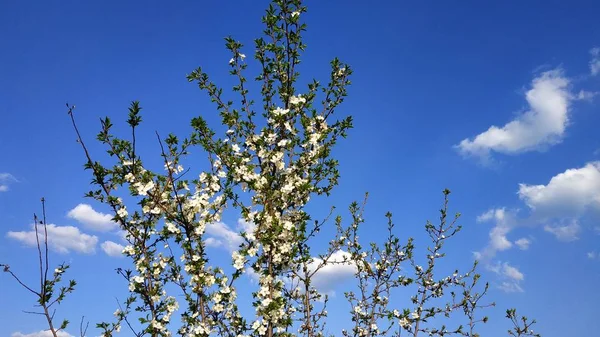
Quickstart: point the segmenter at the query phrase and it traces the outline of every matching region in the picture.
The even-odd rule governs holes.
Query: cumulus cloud
[[[546,185],[536,185],[520,184],[518,194],[521,199],[538,215],[542,217],[557,217],[562,218],[566,217],[579,216],[585,211],[591,208],[600,209],[600,161],[588,163],[582,168],[569,169],[553,177]]]
[[[238,230],[248,233],[250,233],[254,231],[256,226],[252,223],[244,220],[245,219],[239,218],[237,222],[237,226]]]
[[[4,173],[0,172],[0,192],[5,192],[9,190],[9,184],[11,184],[18,181],[14,176],[8,173]]]
[[[510,230],[510,227],[502,225],[504,223],[500,220],[497,225],[491,230],[489,234],[490,240],[490,244],[492,248],[498,251],[502,251],[508,249],[512,247],[512,243],[508,240],[506,236]]]
[[[600,74],[600,48],[596,47],[597,48],[592,48],[590,51],[591,59],[589,64],[590,70],[591,75],[595,76],[599,74]]]
[[[335,289],[346,281],[354,278],[355,274],[358,270],[354,262],[350,260],[351,254],[343,250],[337,250],[328,258],[326,263],[319,257],[313,257],[311,262],[308,265],[308,273],[313,274],[311,280],[311,285],[321,294],[330,296],[335,296]],[[252,268],[248,267],[245,272],[253,282],[257,282],[260,275],[255,272]],[[289,284],[297,285],[298,280],[295,278],[288,278],[284,281]],[[304,290],[300,289],[301,293]]]
[[[510,211],[503,208],[499,208],[489,210],[477,217],[477,222],[493,222],[494,226],[489,233],[489,240],[485,247],[480,251],[474,253],[476,259],[482,262],[485,268],[499,275],[501,282],[497,287],[501,290],[508,293],[515,292],[523,292],[523,288],[520,286],[520,282],[524,280],[524,274],[517,268],[511,265],[507,262],[492,262],[498,252],[504,251],[511,248],[515,245],[522,250],[527,250],[530,244],[530,240],[526,238],[517,239],[514,243],[509,240],[507,236],[517,225],[516,211]]]
[[[42,330],[42,331],[30,333],[28,334],[24,334],[20,332],[15,332],[10,336],[13,337],[53,337],[53,334],[48,330]],[[57,332],[57,336],[60,337],[74,337],[74,336],[68,333],[63,330],[61,330]]]
[[[529,108],[513,120],[501,127],[493,126],[473,138],[468,138],[461,141],[456,147],[462,155],[479,157],[484,160],[489,159],[491,151],[506,154],[515,154],[530,151],[541,150],[549,146],[559,143],[562,139],[569,120],[570,104],[574,97],[569,90],[569,80],[560,69],[545,72],[532,80],[531,87],[526,93],[525,98]]]
[[[123,257],[123,256],[122,252],[125,247],[123,245],[116,243],[112,241],[105,241],[100,245],[102,250],[109,256],[114,257]]]
[[[222,247],[227,249],[231,251],[237,250],[239,246],[243,241],[243,239],[239,232],[231,229],[227,224],[220,222],[213,223],[207,224],[205,232],[209,237],[205,241],[205,245],[213,247]]]
[[[516,281],[521,281],[524,279],[524,275],[515,267],[508,264],[509,263],[504,263],[502,266],[502,274],[509,278]]]
[[[113,216],[103,213],[95,211],[89,204],[80,204],[68,212],[67,216],[78,221],[88,228],[96,231],[105,232],[113,230],[117,228],[118,224],[112,220]]]
[[[504,280],[498,285],[499,289],[503,291],[508,293],[515,292],[523,292],[523,288],[520,286],[520,282],[524,280],[524,275],[518,268],[513,266],[506,262],[502,263],[498,262],[495,264],[488,264],[487,268],[500,276],[500,278]]]
[[[491,209],[481,214],[476,218],[477,222],[485,222],[496,219],[503,219],[505,214],[505,210],[506,209],[503,208],[499,209]]]
[[[351,254],[342,250],[338,250],[332,254],[327,263],[317,271],[313,277],[312,284],[320,293],[332,293],[336,285],[338,285],[347,280],[352,279],[357,271],[357,267],[354,263],[349,261]],[[323,262],[323,260],[319,258],[313,258],[312,262],[309,266],[309,270],[312,272],[316,270]]]
[[[122,242],[127,242],[127,231],[123,230],[119,230],[114,233],[120,238]]]
[[[508,233],[512,230],[515,224],[515,218],[513,213],[508,211],[504,208],[500,208],[496,209],[491,209],[477,217],[477,222],[494,222],[495,224],[489,233],[489,241],[482,251],[474,253],[477,260],[488,261],[495,256],[497,252],[506,250],[512,247],[512,242],[507,237]]]
[[[548,183],[539,185],[519,184],[518,197],[529,207],[530,213],[528,218],[517,219],[515,211],[509,212],[504,208],[492,209],[477,217],[477,222],[488,222],[492,221],[496,224],[490,231],[488,244],[482,251],[476,253],[476,257],[483,260],[494,257],[497,252],[509,249],[514,245],[523,250],[527,249],[531,243],[529,239],[524,238],[511,242],[508,238],[508,234],[516,227],[518,222],[522,224],[527,223],[531,224],[536,223],[544,225],[544,230],[552,234],[560,241],[572,241],[577,240],[582,228],[578,220],[589,210],[600,210],[600,161],[587,163],[584,167],[569,169],[552,177]]]
[[[253,268],[249,267],[248,266],[245,270],[245,274],[249,277],[252,283],[258,283],[260,276]]]
[[[593,92],[584,90],[580,90],[576,96],[576,99],[579,100],[587,101],[591,101],[593,100],[595,96],[597,96],[600,92]]]
[[[346,281],[352,279],[357,271],[357,267],[353,262],[349,260],[351,256],[347,251],[339,250],[332,254],[327,263],[323,265],[323,260],[315,256],[312,261],[308,266],[309,273],[314,273],[318,268],[318,271],[313,275],[311,285],[315,287],[319,293],[331,296],[335,295],[335,288]],[[247,267],[245,271],[246,275],[250,278],[252,282],[258,282],[260,275],[254,271],[251,267]],[[290,283],[295,280],[287,279],[286,282]]]
[[[78,228],[71,226],[58,226],[54,224],[48,224],[47,228],[49,248],[60,253],[66,253],[73,251],[83,253],[94,253],[98,238],[95,236],[82,233]],[[19,241],[28,246],[37,246],[35,227],[31,225],[32,230],[28,231],[9,231],[6,237]],[[38,225],[38,234],[41,243],[44,239],[44,225]]]
[[[555,236],[558,241],[571,242],[578,239],[582,231],[581,221],[592,211],[596,212],[600,211],[600,161],[587,163],[584,167],[569,169],[552,177],[547,184],[533,185],[520,183],[517,195],[529,207],[529,215],[525,217],[517,217],[516,211],[510,211],[503,208],[492,209],[476,217],[478,222],[493,222],[494,226],[490,229],[488,242],[483,249],[475,253],[475,258],[483,262],[486,267],[508,278],[499,287],[503,290],[509,292],[519,292],[523,290],[518,283],[512,284],[522,279],[522,272],[505,265],[492,265],[491,262],[497,253],[511,248],[515,246],[522,250],[527,250],[532,242],[526,238],[521,238],[513,242],[509,238],[509,234],[514,228],[526,225],[541,225],[545,231]],[[600,226],[595,230],[600,235]],[[588,257],[596,253],[590,252]]]
[[[589,260],[590,259],[596,259],[597,255],[598,254],[594,251],[591,251],[586,254]]]
[[[570,242],[579,239],[578,235],[581,231],[581,227],[577,221],[573,220],[570,224],[566,225],[553,225],[555,226],[545,225],[544,230],[554,235],[558,240],[566,242]]]
[[[235,229],[233,229],[226,224],[221,222],[207,224],[205,232],[208,236],[205,240],[205,245],[212,247],[221,247],[231,251],[237,250],[239,246],[244,240],[241,235],[241,232],[247,232],[249,233],[254,231],[255,225],[239,218]]]
[[[525,291],[523,289],[518,283],[509,281],[505,281],[498,285],[498,289],[499,289],[507,293],[513,293],[517,292],[521,293]]]
[[[584,167],[569,169],[556,175],[546,184],[535,185],[519,184],[518,196],[531,210],[532,221],[544,223],[544,230],[554,235],[558,240],[566,242],[577,240],[582,229],[580,219],[591,210],[600,212],[600,161],[587,163]]]
[[[17,180],[9,173],[0,173],[0,180]]]
[[[498,252],[507,250],[515,246],[522,250],[527,250],[532,242],[526,238],[521,238],[513,242],[509,239],[509,235],[513,229],[527,225],[541,225],[545,231],[555,236],[558,241],[569,242],[579,239],[582,229],[580,222],[588,215],[590,210],[600,211],[600,161],[589,163],[579,168],[569,169],[552,177],[547,184],[536,185],[520,184],[517,195],[529,207],[529,215],[524,217],[517,217],[516,211],[510,211],[504,208],[491,209],[477,217],[477,222],[493,222],[494,226],[490,229],[488,242],[483,249],[475,253],[475,258],[481,261],[489,268],[509,279],[501,284],[499,288],[509,292],[523,291],[520,285],[511,283],[519,280],[521,273],[503,265],[489,265]],[[600,234],[600,230],[596,231]]]
[[[528,239],[526,238],[522,238],[517,240],[513,243],[520,249],[523,250],[527,250],[529,247],[531,243],[532,242]]]

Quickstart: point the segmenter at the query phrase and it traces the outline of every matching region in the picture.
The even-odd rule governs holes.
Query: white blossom
[[[273,114],[276,116],[280,116],[289,113],[289,109],[284,109],[277,107],[274,111],[273,109]],[[267,141],[269,140],[268,138]]]
[[[125,206],[123,206],[118,209],[117,214],[119,217],[124,218],[128,216],[128,213]]]
[[[289,103],[292,105],[298,105],[306,103],[306,99],[300,95],[296,96],[291,96],[289,100]]]
[[[239,252],[235,251],[234,251],[232,255],[233,261],[234,259],[234,263],[233,265],[236,270],[243,270],[245,262],[245,259],[243,255],[239,254]]]

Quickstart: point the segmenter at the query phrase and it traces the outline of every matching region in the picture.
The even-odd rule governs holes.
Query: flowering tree
[[[164,138],[156,133],[165,171],[155,171],[145,164],[136,149],[136,136],[142,120],[139,102],[131,103],[127,122],[131,133],[126,140],[113,135],[111,119],[103,118],[98,140],[106,146],[112,164],[94,160],[77,126],[73,106],[68,105],[70,118],[87,160],[85,167],[92,172],[94,189],[86,195],[109,206],[129,242],[123,253],[132,259],[133,269],[118,271],[127,280],[130,295],[115,313],[116,321],[97,324],[105,337],[113,336],[124,325],[137,336],[267,336],[324,336],[326,332],[328,298],[314,287],[315,275],[327,265],[342,264],[354,267],[357,284],[354,290],[346,293],[352,325],[341,332],[344,336],[439,336],[450,335],[477,336],[476,325],[489,319],[479,315],[477,310],[494,304],[479,303],[489,288],[487,284],[478,291],[480,276],[475,273],[476,263],[467,272],[441,276],[435,271],[439,261],[445,257],[444,244],[460,232],[458,216],[449,216],[447,189],[438,224],[427,223],[425,229],[432,242],[426,253],[426,264],[421,266],[415,256],[412,238],[403,243],[397,236],[392,216],[388,212],[387,237],[384,242],[362,246],[358,235],[363,219],[364,204],[352,203],[349,217],[314,219],[305,209],[311,198],[329,194],[339,181],[338,163],[331,155],[332,148],[352,127],[352,117],[336,119],[334,114],[344,100],[353,70],[338,59],[331,60],[331,71],[327,83],[314,80],[304,86],[298,85],[300,54],[306,47],[301,34],[306,28],[301,19],[306,10],[300,0],[274,0],[263,18],[265,36],[256,40],[254,57],[261,69],[255,79],[262,101],[255,101],[246,78],[247,65],[242,43],[226,38],[226,47],[231,52],[230,73],[237,81],[232,90],[240,96],[237,102],[226,100],[221,89],[201,67],[187,75],[214,103],[227,130],[219,136],[201,116],[191,120],[192,133],[183,139],[171,134]],[[219,220],[227,207],[238,210],[247,226],[241,234],[243,242],[232,254],[232,268],[215,265],[206,252],[206,226]],[[258,285],[252,293],[254,313],[248,317],[239,307],[237,280],[248,272],[257,275]],[[194,175],[183,166],[192,150],[205,152],[208,159],[207,169]],[[333,224],[337,230],[324,253],[318,254],[311,247],[322,227]],[[396,289],[410,286],[417,288],[406,307],[393,307],[390,299]],[[462,315],[465,324],[447,328],[443,319]],[[515,318],[515,337],[530,332],[526,320],[523,330]],[[174,295],[184,295],[181,303]]]

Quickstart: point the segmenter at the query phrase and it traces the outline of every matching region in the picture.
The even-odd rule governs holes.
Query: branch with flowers
[[[73,292],[77,283],[75,280],[69,280],[67,285],[61,286],[63,274],[69,269],[69,265],[64,263],[60,264],[52,271],[50,266],[49,257],[48,234],[46,216],[46,207],[45,199],[41,197],[42,213],[41,219],[34,213],[33,220],[33,225],[35,233],[36,245],[38,254],[39,282],[36,286],[29,285],[16,274],[13,271],[9,265],[0,263],[0,267],[3,271],[11,276],[20,286],[35,296],[37,304],[35,306],[40,309],[36,311],[24,311],[24,313],[43,316],[48,326],[48,330],[52,337],[57,337],[60,332],[65,330],[69,324],[69,320],[63,319],[58,325],[55,320],[56,307],[65,299],[67,295]],[[83,319],[82,317],[81,328],[82,336],[87,328],[83,329]]]

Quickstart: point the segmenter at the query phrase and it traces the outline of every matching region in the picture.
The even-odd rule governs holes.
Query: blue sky
[[[546,337],[589,335],[600,328],[596,313],[600,300],[600,140],[597,129],[600,124],[600,49],[600,26],[597,19],[600,5],[593,1],[403,2],[393,1],[308,1],[306,44],[301,71],[305,79],[327,77],[328,61],[337,55],[354,68],[353,83],[340,113],[355,116],[355,127],[335,151],[343,177],[330,199],[318,199],[312,206],[317,214],[334,204],[341,210],[370,191],[363,238],[377,240],[384,229],[384,212],[393,211],[401,236],[417,236],[417,248],[425,248],[421,229],[426,219],[436,219],[443,187],[453,190],[451,208],[462,213],[463,232],[449,247],[449,262],[466,269],[476,254],[483,260],[481,271],[492,286],[489,298],[499,306],[487,311],[492,320],[482,331],[483,336],[503,336],[508,326],[502,312],[510,306],[538,319],[538,330]],[[99,127],[98,118],[107,115],[124,122],[130,100],[141,100],[145,118],[140,143],[146,156],[159,156],[153,132],[187,134],[190,118],[201,114],[217,125],[216,112],[207,97],[185,79],[185,75],[201,65],[225,88],[231,84],[223,38],[229,34],[246,44],[247,55],[252,54],[252,40],[261,33],[260,19],[267,1],[165,3],[157,2],[1,1],[0,5],[0,196],[0,262],[7,263],[26,280],[34,280],[36,254],[26,243],[33,212],[39,212],[39,198],[46,197],[49,222],[57,226],[57,241],[51,260],[71,262],[71,274],[80,286],[56,314],[77,323],[83,314],[93,323],[113,316],[115,295],[123,299],[127,286],[112,270],[128,264],[125,259],[106,255],[104,242],[122,243],[105,216],[107,209],[81,197],[89,188],[90,174],[82,169],[84,159],[66,114],[65,102],[77,105],[78,120],[95,154],[103,149],[92,142]],[[5,274],[0,279],[0,336],[32,336],[45,327],[41,318],[23,313],[34,301]],[[337,293],[332,306],[346,310],[341,289],[328,289]],[[232,231],[238,226],[233,213],[223,220]],[[228,250],[226,241],[212,250],[216,256]],[[342,269],[339,280],[349,278]]]

